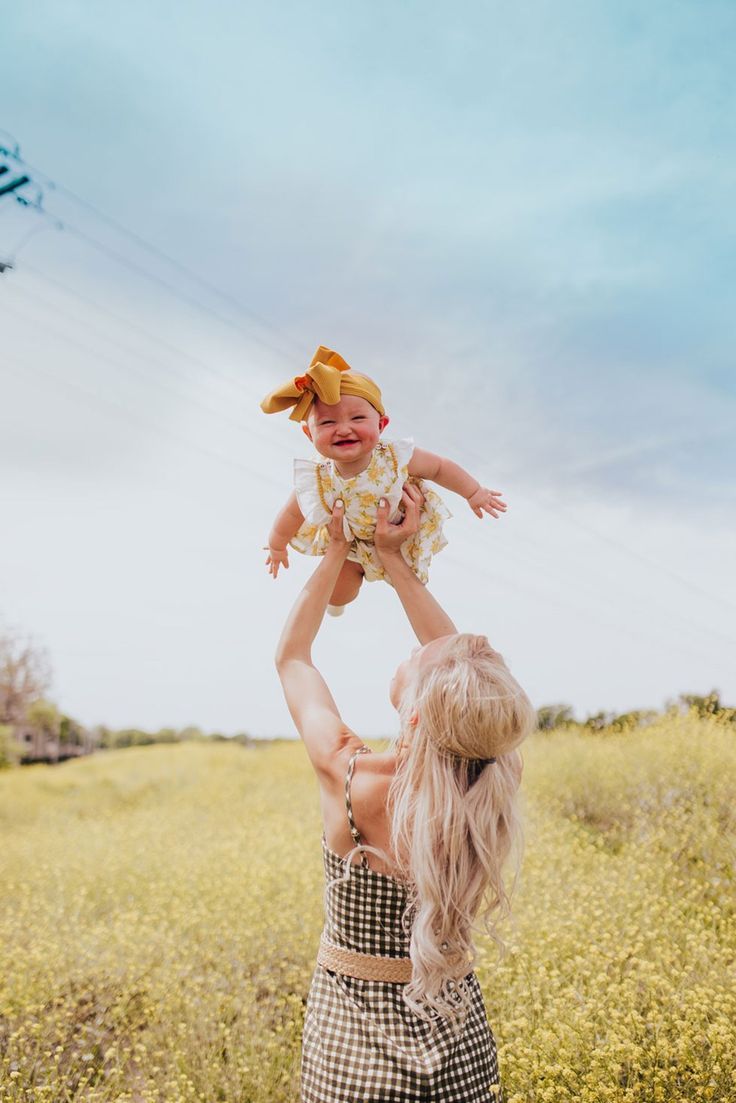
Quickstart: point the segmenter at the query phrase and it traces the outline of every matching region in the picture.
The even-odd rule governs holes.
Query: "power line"
[[[666,563],[652,559],[617,540],[580,521],[566,511],[550,507],[537,499],[528,495],[525,496],[538,508],[561,517],[566,523],[607,544],[622,553],[639,562],[643,565],[654,570],[659,574],[664,574],[680,585],[701,597],[705,597],[720,606],[727,605],[736,610],[736,603],[723,595],[716,596],[670,568]]]
[[[36,168],[21,157],[18,144],[14,141],[15,147],[12,151],[2,146],[0,151],[43,181],[48,188],[67,195],[74,201],[133,242],[231,305],[244,312],[243,304],[165,252],[96,207],[64,185],[59,184],[41,170]],[[33,207],[57,228],[71,234],[110,258],[166,289],[171,294],[215,318],[221,323],[232,327],[280,355],[291,356],[283,349],[263,340],[230,319],[176,288],[167,281],[149,271],[87,233],[47,212],[37,203]],[[539,508],[563,517],[568,524],[605,543],[650,569],[666,575],[678,584],[718,604],[736,608],[736,603],[721,595],[717,597],[674,571],[668,566],[649,557],[581,522],[575,517],[556,508],[553,510],[527,494],[527,499]],[[246,311],[260,324],[274,332],[279,332],[271,325],[250,311]]]
[[[573,515],[557,506],[551,507],[525,492],[525,498],[538,508],[564,520],[567,524],[612,547],[620,553],[657,572],[658,575],[665,574],[677,583],[702,597],[706,598],[720,606],[727,605],[736,609],[736,603],[723,595],[715,595],[673,570],[666,564],[646,556],[620,541],[609,536],[586,524]],[[486,462],[476,453],[469,449],[469,455],[481,465]]]
[[[103,255],[164,289],[174,297],[204,313],[214,318],[219,322],[282,357],[289,357],[288,353],[283,349],[255,334],[239,323],[217,311],[177,288],[171,283],[82,230],[42,208],[32,207],[40,216],[49,220],[56,229],[77,238]]]
[[[155,428],[157,432],[163,433],[188,448],[193,448],[207,456],[216,460],[246,471],[251,475],[257,474],[261,479],[264,472],[257,472],[247,464],[237,462],[175,433],[151,419],[141,417],[119,402],[115,402],[88,389],[75,382],[44,371],[35,366],[33,370],[38,371],[58,385],[68,387],[82,394],[88,400],[121,410],[129,418]],[[520,583],[506,575],[506,582],[528,594],[530,589],[535,590],[545,602],[566,608],[575,607],[573,603],[559,601],[546,592],[526,583]],[[54,336],[59,337],[81,349],[94,355],[100,355],[95,349],[43,322],[45,329]],[[499,578],[499,571],[490,572],[485,566],[477,568],[497,582]],[[630,631],[614,623],[612,627],[634,639],[640,638]],[[30,321],[29,317],[21,312],[10,309],[10,312],[23,321]],[[122,366],[106,354],[102,354],[105,359],[115,366]],[[265,477],[282,490],[282,485],[272,478]],[[675,645],[676,649],[686,652],[686,649]],[[181,396],[181,392],[174,388],[176,394]],[[600,624],[600,618],[596,617],[596,623]],[[654,640],[661,645],[663,641]],[[450,562],[455,557],[449,556]],[[696,625],[696,630],[703,630]],[[672,643],[664,645],[671,647]]]
[[[301,345],[276,328],[273,324],[242,303],[234,296],[220,288],[136,232],[127,227],[115,218],[107,214],[65,185],[57,182],[41,170],[32,165],[20,155],[19,147],[16,142],[15,151],[0,148],[0,151],[11,157],[44,183],[48,189],[67,196],[74,202],[141,248],[165,263],[220,299],[252,319],[265,329],[286,337],[294,352],[301,353]]]
[[[728,598],[717,597],[678,574],[665,565],[651,559],[622,543],[611,538],[584,524],[568,513],[564,513],[557,508],[547,507],[526,493],[526,498],[534,505],[547,510],[556,516],[564,516],[568,525],[576,527],[597,539],[614,547],[618,552],[631,557],[650,569],[657,572],[658,577],[663,574],[668,575],[677,583],[709,599],[722,607],[724,604],[736,607]],[[677,614],[684,623],[698,631],[717,638],[731,646],[735,646],[736,642],[730,637],[715,630],[701,626]],[[487,461],[471,448],[466,450],[473,461],[477,462],[481,471],[485,466]],[[406,411],[392,403],[392,407],[403,417],[407,417]],[[526,543],[534,545],[535,541],[526,539]],[[542,545],[537,541],[536,546],[543,550]],[[666,614],[671,614],[672,610],[665,610]],[[650,601],[652,595],[648,595]]]
[[[246,389],[244,381],[223,371],[199,357],[152,332],[131,318],[120,315],[57,279],[24,262],[23,268],[45,283],[60,290],[69,297],[73,297],[86,306],[111,319],[120,325],[137,332],[153,343],[175,354],[178,359],[183,359],[229,386]],[[255,392],[251,391],[247,393],[259,401],[261,396],[256,397]]]
[[[508,584],[525,594],[536,593],[545,603],[555,605],[567,612],[574,610],[590,619],[594,619],[596,625],[612,629],[639,644],[646,638],[660,648],[675,650],[692,658],[697,652],[680,644],[675,640],[656,637],[647,632],[634,631],[615,621],[600,618],[597,614],[592,618],[588,609],[571,601],[558,599],[531,583],[518,581],[507,575],[502,575],[496,570],[490,570],[483,562],[476,562],[466,557],[465,561],[471,566],[472,570],[485,575],[498,586],[500,582]],[[448,558],[462,566],[462,559],[452,552]],[[700,654],[702,660],[711,663],[710,659]]]
[[[718,645],[724,644],[736,649],[736,639],[709,626],[692,619],[675,608],[664,606],[653,597],[651,593],[647,593],[645,600],[650,610],[668,619],[679,629],[680,624],[690,631],[709,638]],[[579,574],[573,578],[564,574],[559,563],[550,563],[549,548],[542,550],[545,554],[540,563],[548,574],[566,588],[566,592],[576,594],[583,588],[598,602],[604,601],[609,595],[591,580],[581,579]],[[536,573],[541,565],[525,554],[528,544],[533,548],[542,548],[536,542],[525,539],[514,544],[511,550],[514,563],[519,562],[529,564]],[[620,600],[616,609],[621,610]],[[508,535],[504,534],[504,540],[508,539]],[[523,544],[525,550],[520,550]]]
[[[154,377],[141,371],[134,365],[127,361],[123,363],[95,350],[77,339],[54,329],[45,322],[45,329],[54,335],[76,345],[83,350],[102,357],[115,367],[136,375],[144,381],[165,390],[234,426],[240,432],[250,435],[255,434],[272,446],[279,447],[279,442],[258,428],[239,420],[228,413],[195,399],[177,387],[166,386]],[[109,334],[95,329],[85,322],[85,331],[97,336],[123,352],[126,356],[133,355],[161,368],[171,374],[178,380],[182,380],[182,376],[176,369],[159,358],[148,353],[130,348]],[[61,307],[36,293],[30,294],[15,286],[13,290],[16,294],[20,293],[35,302],[39,302],[49,309],[61,313]]]
[[[147,382],[151,382],[163,389],[199,406],[207,412],[221,417],[235,426],[239,430],[246,429],[250,431],[249,427],[222,412],[202,403],[196,401],[189,396],[184,395],[177,387],[166,387],[158,381],[152,379],[129,364],[122,364],[118,361],[102,353],[103,358],[115,367],[130,371],[142,378]],[[61,338],[83,350],[94,355],[99,355],[91,346],[65,334],[46,323],[44,328],[53,335]],[[735,642],[729,638],[705,628],[677,614],[680,618],[690,629],[715,636],[731,645]],[[168,370],[173,370],[175,376],[179,379],[179,373],[169,365],[157,358],[152,357],[148,354],[143,354],[150,362],[158,364]],[[108,335],[102,334],[103,338],[122,350],[125,355],[129,354],[132,350]],[[57,305],[37,296],[43,303],[53,309],[60,310]],[[17,316],[26,321],[30,320],[28,316],[15,312]],[[274,443],[269,437],[269,443]],[[276,480],[272,480],[276,486]]]
[[[0,134],[3,134],[10,138],[14,147],[14,151],[10,151],[3,147],[0,147],[0,153],[10,156],[15,158],[20,152],[20,146],[14,135],[10,131],[0,127]]]
[[[239,429],[246,428],[243,424],[231,417],[202,403],[194,402],[209,413],[219,416],[228,421]],[[721,635],[687,620],[686,618],[681,618],[691,628],[699,632],[705,632],[712,635],[718,635],[720,639],[730,644],[734,644],[730,638]],[[60,336],[86,351],[95,352],[91,348],[65,334],[62,334],[58,331],[47,325],[47,330]],[[123,365],[109,357],[104,357],[116,367],[123,367],[125,370],[132,371],[140,376],[141,374],[129,365]],[[103,334],[103,338],[110,341],[127,354],[133,351],[112,338]],[[144,354],[151,362],[156,363],[162,366],[167,370],[172,370],[169,366],[157,358],[152,357],[148,354]],[[195,401],[188,396],[184,396],[178,388],[163,388],[172,390],[179,397],[184,397],[189,401]],[[53,309],[59,308],[45,300],[47,306],[49,306]],[[144,376],[145,381],[150,381],[148,377]],[[161,384],[154,380],[153,382],[160,386]],[[178,377],[178,373],[174,370],[174,374]],[[274,443],[269,437],[269,443]],[[23,314],[19,316],[23,319]]]
[[[193,449],[217,461],[246,472],[250,475],[274,484],[283,492],[284,486],[264,470],[257,470],[250,465],[213,451],[197,442],[181,436],[156,420],[141,416],[139,412],[133,411],[127,406],[89,389],[76,382],[47,371],[35,364],[19,365],[44,376],[58,385],[80,392],[95,403],[104,405],[123,412],[125,416],[169,437],[187,448]],[[81,343],[56,330],[52,327],[45,326],[48,331],[87,351],[92,351]],[[7,311],[28,322],[28,317],[22,313],[6,307]]]

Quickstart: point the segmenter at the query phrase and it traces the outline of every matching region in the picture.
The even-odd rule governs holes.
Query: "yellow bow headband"
[[[317,350],[305,375],[296,377],[270,393],[261,403],[261,409],[267,414],[281,412],[291,407],[290,419],[300,422],[306,419],[316,398],[328,405],[336,405],[340,400],[341,395],[351,395],[365,399],[383,416],[385,412],[382,404],[380,388],[369,378],[353,371],[339,354],[321,345]]]

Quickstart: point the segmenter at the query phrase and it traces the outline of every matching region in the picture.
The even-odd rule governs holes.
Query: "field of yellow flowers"
[[[107,752],[52,768],[40,766],[0,773],[0,1099],[5,1103],[88,1101],[114,1103],[292,1103],[298,1099],[299,1031],[321,924],[321,872],[316,788],[300,745],[283,743],[261,748],[192,742]],[[479,972],[497,1040],[509,1103],[736,1101],[736,933],[735,908],[736,732],[718,721],[669,716],[648,729],[622,734],[560,732],[532,737],[525,752],[526,849],[504,958],[486,941],[481,942]]]

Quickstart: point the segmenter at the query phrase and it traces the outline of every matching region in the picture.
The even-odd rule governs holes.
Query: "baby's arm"
[[[507,507],[501,496],[501,492],[483,487],[474,477],[453,461],[421,449],[415,448],[408,466],[408,475],[429,480],[464,497],[477,516],[482,518],[484,511],[494,517],[498,517],[500,513],[505,512]]]
[[[304,518],[297,501],[296,492],[292,491],[286,505],[278,512],[268,538],[269,542],[266,549],[269,553],[266,562],[270,574],[276,578],[280,566],[289,567],[287,546],[300,527],[303,522]]]

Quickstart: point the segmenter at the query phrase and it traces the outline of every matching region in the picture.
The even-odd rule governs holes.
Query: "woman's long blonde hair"
[[[449,639],[437,660],[419,673],[414,683],[406,688],[400,706],[402,728],[398,743],[399,764],[390,788],[391,838],[401,877],[410,885],[410,900],[405,920],[411,927],[410,951],[414,976],[403,992],[407,1004],[424,1019],[447,1018],[457,1025],[463,1021],[471,997],[464,980],[472,968],[474,957],[473,930],[482,925],[497,942],[496,924],[510,909],[502,868],[520,834],[515,799],[523,768],[518,746],[535,725],[537,716],[528,698],[509,671],[503,659],[482,635],[460,634]]]

